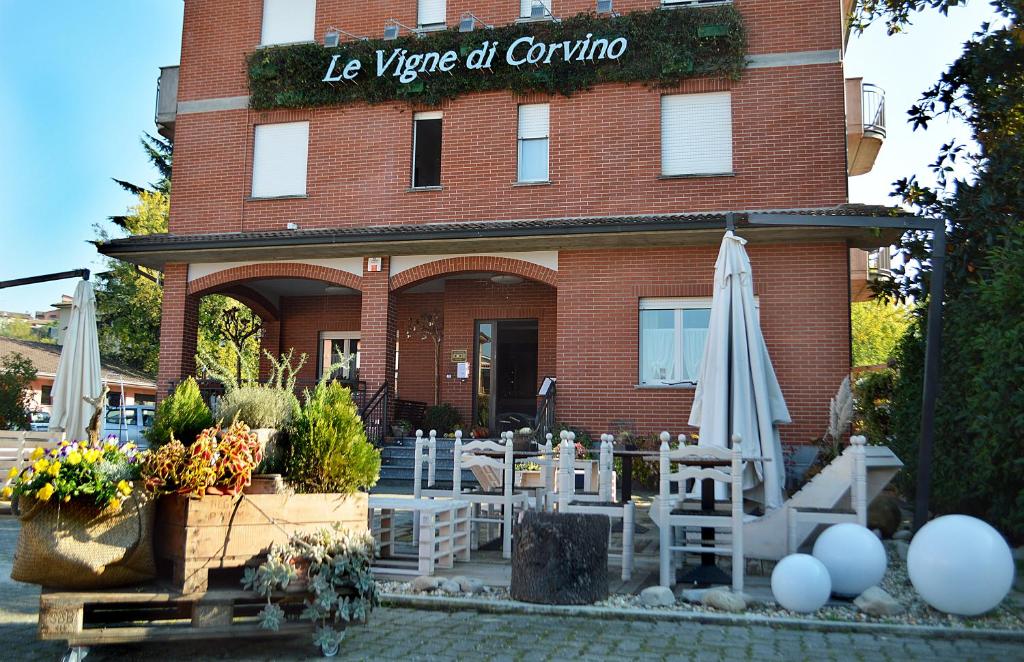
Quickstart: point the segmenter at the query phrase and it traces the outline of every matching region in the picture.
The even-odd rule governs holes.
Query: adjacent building
[[[343,376],[363,382],[367,394],[387,391],[395,399],[452,404],[466,426],[496,433],[534,419],[540,406],[555,406],[557,419],[593,432],[685,430],[706,331],[714,261],[727,225],[748,240],[762,327],[794,422],[782,430],[785,441],[808,442],[825,430],[830,398],[850,368],[849,306],[885,258],[874,250],[892,237],[856,228],[763,227],[750,224],[751,213],[782,210],[833,218],[886,212],[848,204],[847,177],[869,171],[884,137],[884,97],[878,89],[843,76],[848,1],[661,2],[652,0],[410,0],[365,4],[328,0],[185,0],[181,64],[161,71],[157,116],[160,131],[175,140],[170,233],[113,240],[99,248],[105,254],[164,271],[159,390],[194,372],[199,300],[213,292],[234,297],[261,315],[264,349],[308,354],[301,378],[310,382],[340,358],[348,360]],[[466,60],[490,26],[533,41],[500,41],[496,65],[471,69]],[[711,57],[743,47],[738,75],[699,75]],[[395,83],[387,63],[417,55],[413,81]],[[648,25],[696,26],[691,36],[633,30],[642,20]],[[591,23],[570,41],[552,41],[583,12]],[[638,80],[632,57],[651,59],[657,80]],[[463,87],[432,104],[423,100],[443,85]],[[423,318],[444,330],[438,342],[419,331]],[[538,394],[546,376],[557,379],[555,400]],[[567,75],[586,81],[568,95],[557,91]],[[479,77],[524,81],[499,89]],[[617,63],[615,36],[631,31]],[[663,44],[695,44],[696,57]]]

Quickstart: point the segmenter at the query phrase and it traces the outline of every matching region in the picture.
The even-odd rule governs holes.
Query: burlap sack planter
[[[14,556],[11,579],[58,589],[94,589],[129,585],[153,579],[156,574],[153,551],[153,531],[156,502],[139,490],[123,501],[120,511],[99,508],[87,502],[40,501],[23,497],[19,501],[21,527]]]

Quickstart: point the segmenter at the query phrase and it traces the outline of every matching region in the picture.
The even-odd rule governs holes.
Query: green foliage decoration
[[[602,83],[645,82],[660,88],[671,87],[690,77],[740,77],[746,63],[746,35],[740,13],[730,4],[707,7],[686,7],[633,12],[615,17],[581,14],[555,22],[523,22],[460,34],[455,28],[387,41],[376,39],[343,43],[332,49],[313,42],[256,49],[248,58],[250,105],[257,110],[397,101],[435,105],[444,100],[475,92],[507,90],[517,93],[536,92],[569,96]],[[629,45],[621,58],[582,62],[553,58],[550,64],[511,66],[504,59],[504,50],[519,37],[532,36],[539,42],[551,43],[584,39],[589,32],[594,39],[626,37]],[[421,74],[413,83],[403,84],[393,75],[376,76],[376,50],[390,54],[393,48],[406,48],[410,54],[455,51],[461,58],[452,73]],[[486,41],[500,43],[490,70],[465,70],[465,56]],[[322,82],[334,54],[342,66],[351,59],[359,59],[363,68],[354,81]]]
[[[293,349],[277,358],[268,352],[263,352],[270,365],[270,372],[266,381],[261,384],[238,383],[233,378],[231,371],[220,365],[211,369],[211,374],[223,380],[227,391],[218,403],[216,415],[222,424],[229,424],[237,419],[244,422],[252,429],[269,428],[288,430],[300,411],[299,399],[294,395],[297,376],[307,359],[305,353],[299,357],[297,365],[293,365]]]
[[[911,311],[909,307],[878,299],[862,302],[851,303],[851,322],[853,361],[853,366],[873,366],[887,363],[900,339],[904,335],[911,323]]]
[[[453,432],[461,427],[461,419],[457,410],[451,404],[442,404],[426,408],[424,419],[424,433],[432,429],[437,431],[438,435],[444,436]]]
[[[289,482],[301,493],[334,493],[349,494],[361,489],[367,489],[375,485],[379,477],[381,461],[380,453],[367,439],[364,427],[349,389],[323,378],[312,391],[305,391],[305,404],[295,422],[286,471]]]
[[[29,429],[31,421],[28,408],[32,398],[29,388],[32,381],[36,378],[37,372],[31,361],[19,353],[13,353],[4,357],[0,367],[0,430],[25,430]]]
[[[166,398],[162,400],[156,411],[153,426],[145,432],[145,437],[151,446],[158,447],[171,441],[172,437],[179,439],[187,446],[194,442],[202,431],[213,426],[213,420],[210,410],[203,400],[197,384],[193,378],[189,377],[178,384],[174,392]]]

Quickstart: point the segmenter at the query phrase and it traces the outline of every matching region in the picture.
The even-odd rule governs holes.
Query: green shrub
[[[190,377],[178,384],[173,393],[163,400],[158,407],[155,416],[153,426],[145,432],[145,438],[152,447],[158,447],[168,442],[172,435],[187,446],[194,442],[199,433],[213,425],[213,420],[210,410],[203,400],[198,386],[194,379]]]
[[[251,428],[274,428],[278,430],[288,430],[300,410],[299,400],[291,391],[258,385],[256,386],[242,386],[228,391],[218,403],[217,410],[217,417],[225,426],[237,419],[245,423]]]
[[[590,448],[594,446],[594,440],[585,429],[573,426],[563,422],[559,422],[552,431],[553,436],[552,443],[555,444],[559,443],[561,431],[567,431],[575,433],[576,437],[576,442],[582,444],[584,448]]]
[[[424,419],[424,433],[432,429],[437,431],[438,435],[443,435],[451,433],[461,427],[461,419],[456,409],[451,404],[444,404],[427,407]]]
[[[322,380],[313,391],[305,394],[305,404],[295,421],[286,471],[290,483],[300,492],[313,493],[338,493],[347,494],[376,485],[380,471],[380,453],[368,442],[363,425],[349,390],[338,383]]]
[[[858,433],[866,436],[869,444],[884,445],[890,443],[891,429],[891,404],[896,374],[892,369],[868,372],[859,377],[852,385],[856,402],[855,427]]]
[[[18,353],[12,353],[4,358],[0,366],[0,430],[29,430],[31,421],[28,408],[32,401],[32,394],[29,388],[32,382],[36,377],[37,371],[30,360]]]

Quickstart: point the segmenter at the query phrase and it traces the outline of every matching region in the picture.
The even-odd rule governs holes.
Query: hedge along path
[[[740,13],[731,5],[650,10],[610,17],[582,14],[559,21],[524,22],[461,34],[456,28],[386,41],[379,39],[347,42],[331,49],[315,42],[259,48],[248,57],[250,105],[255,110],[401,101],[429,105],[474,92],[504,90],[520,93],[538,92],[568,96],[598,84],[645,82],[657,88],[669,88],[693,77],[723,77],[738,80],[746,64],[747,40]]]

